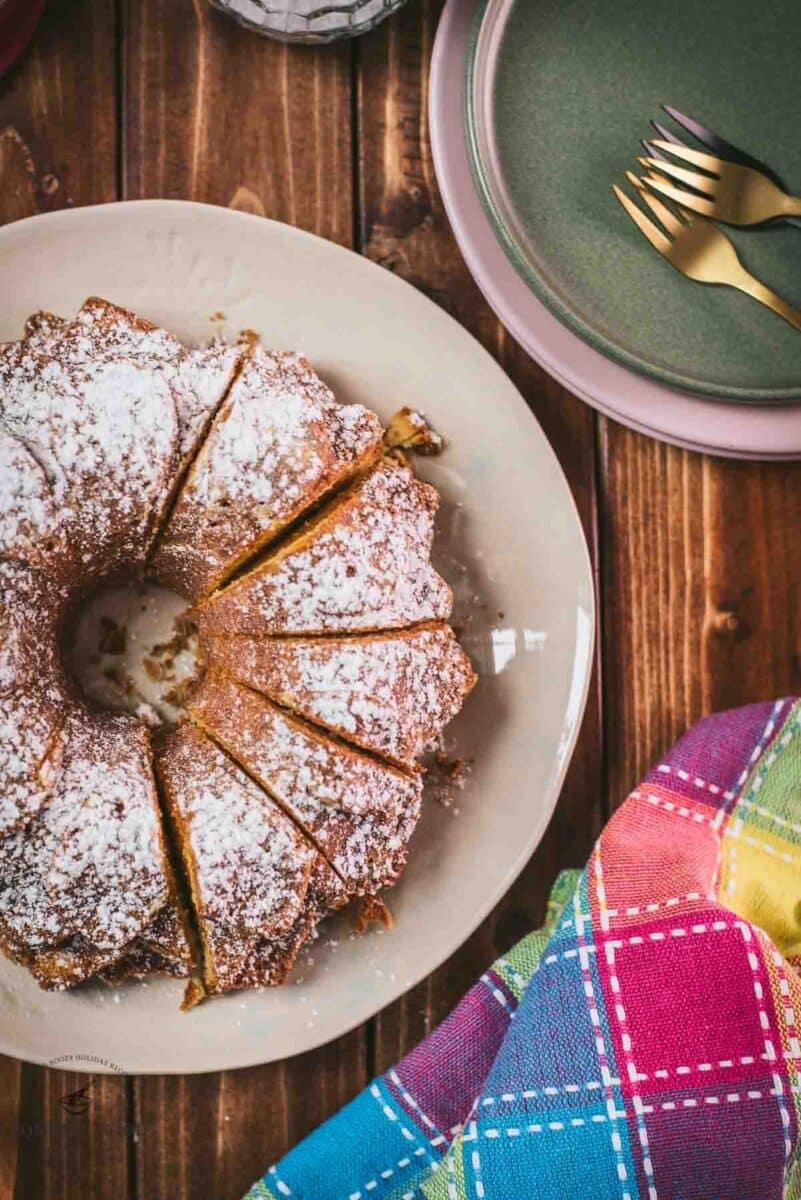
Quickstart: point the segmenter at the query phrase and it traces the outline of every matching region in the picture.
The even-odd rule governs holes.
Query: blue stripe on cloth
[[[446,1168],[443,1157],[450,1131],[446,1113],[460,1125],[470,1114],[518,1000],[536,969],[550,933],[576,883],[579,873],[563,873],[554,888],[545,928],[529,935],[487,972],[486,981],[477,983],[451,1016],[395,1069],[374,1082],[342,1110],[296,1146],[252,1188],[243,1200],[423,1200],[421,1187],[441,1175],[447,1191],[449,1169],[462,1181],[461,1159],[454,1158]]]
[[[377,1080],[310,1136],[314,1145],[311,1153],[307,1138],[286,1155],[279,1165],[280,1175],[268,1173],[250,1192],[246,1200],[287,1197],[296,1200],[320,1200],[331,1197],[341,1200],[401,1200],[405,1196],[415,1196],[420,1183],[431,1174],[432,1164],[439,1162],[441,1155],[408,1119],[382,1081]]]

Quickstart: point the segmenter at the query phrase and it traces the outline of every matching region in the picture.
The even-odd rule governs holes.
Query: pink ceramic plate
[[[523,347],[567,388],[605,414],[641,432],[690,449],[739,458],[790,459],[801,457],[801,406],[773,407],[727,404],[682,393],[631,372],[603,356],[560,323],[535,296],[515,270],[493,232],[474,185],[464,139],[464,81],[467,46],[477,5],[476,0],[447,0],[433,51],[430,87],[430,123],[435,166],[445,206],[469,268],[494,311]]]

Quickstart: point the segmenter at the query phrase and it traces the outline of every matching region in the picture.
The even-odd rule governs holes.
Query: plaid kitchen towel
[[[798,1028],[801,1008],[801,700],[786,700],[739,709],[706,719],[695,726],[627,799],[604,830],[584,871],[559,877],[544,930],[531,934],[487,972],[452,1013],[420,1046],[287,1155],[252,1188],[246,1200],[735,1200],[794,1200],[801,1197],[801,1052]]]

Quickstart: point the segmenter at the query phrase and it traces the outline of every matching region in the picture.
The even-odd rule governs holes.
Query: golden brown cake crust
[[[281,710],[264,697],[216,673],[209,672],[188,706],[189,716],[212,734],[253,778],[275,798],[320,849],[344,883],[349,895],[372,894],[396,881],[406,861],[409,842],[419,816],[422,781],[337,742]]]
[[[65,748],[61,774],[46,805],[28,827],[0,841],[0,939],[10,953],[29,964],[43,986],[69,986],[119,958],[135,938],[140,937],[170,898],[148,735],[134,719],[89,713],[74,705],[65,722]]]
[[[153,511],[158,511],[168,493],[177,461],[178,423],[174,395],[168,380],[138,359],[136,351],[107,355],[97,348],[80,318],[54,330],[40,330],[32,340],[5,345],[0,351],[0,420],[7,431],[23,443],[47,474],[56,504],[67,514],[67,531],[85,577],[112,573],[144,562],[151,534]]]
[[[311,888],[319,855],[271,799],[216,746],[193,726],[183,725],[168,738],[157,762],[166,800],[187,867],[204,954],[203,981],[207,994],[218,993],[234,988],[269,985],[283,982],[301,945],[311,936],[321,913]]]
[[[196,618],[201,628],[209,633],[242,635],[303,634],[373,631],[400,628],[432,620],[447,619],[452,609],[452,592],[430,563],[434,518],[440,500],[435,489],[417,479],[409,467],[390,457],[381,461],[271,555],[197,607]]]
[[[445,724],[457,713],[476,681],[472,668],[449,626],[441,624],[390,633],[346,638],[256,639],[241,637],[211,637],[204,640],[210,661],[233,677],[345,739],[407,769],[415,770],[418,757],[438,737]]]
[[[381,429],[378,418],[360,405],[341,406],[302,356],[254,347],[192,466],[152,560],[152,573],[161,582],[193,600],[209,593],[307,509],[373,459],[381,450]]]
[[[244,347],[216,345],[190,351],[168,332],[107,301],[92,296],[71,321],[40,312],[28,320],[25,340],[0,346],[0,419],[6,430],[28,449],[47,476],[59,526],[75,549],[82,576],[141,570],[177,479],[226,392],[244,352]]]

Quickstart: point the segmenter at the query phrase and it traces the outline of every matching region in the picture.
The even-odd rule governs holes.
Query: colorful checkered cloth
[[[801,1052],[797,1028],[801,1005],[801,700],[788,700],[731,711],[699,722],[630,796],[607,825],[584,871],[559,877],[544,930],[531,934],[487,972],[444,1023],[407,1057],[286,1156],[252,1188],[246,1200],[636,1200],[790,1200],[801,1196]]]

